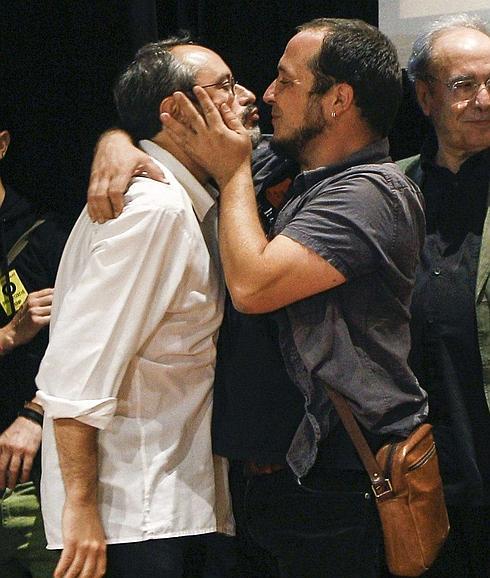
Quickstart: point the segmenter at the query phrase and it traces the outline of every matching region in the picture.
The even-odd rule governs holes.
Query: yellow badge
[[[1,296],[1,300],[0,302],[5,312],[8,316],[12,315],[11,302],[8,294],[11,293],[13,298],[15,311],[18,311],[28,296],[28,292],[26,290],[15,269],[9,271],[10,292],[6,283],[5,276],[0,277],[0,282],[2,291]]]

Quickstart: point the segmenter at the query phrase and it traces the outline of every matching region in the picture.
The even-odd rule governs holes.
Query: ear
[[[334,86],[330,98],[323,101],[324,109],[324,113],[327,117],[331,117],[333,112],[337,117],[349,110],[354,103],[354,90],[348,83],[340,83],[335,85]],[[329,93],[327,91],[326,97]]]
[[[8,147],[10,143],[10,135],[8,131],[4,130],[5,131],[0,131],[0,159],[2,159],[5,155],[7,151]]]
[[[164,112],[169,114],[173,117],[177,119],[180,117],[178,105],[173,95],[166,97],[161,101],[159,109],[159,117],[161,120],[161,116]],[[162,125],[161,129],[164,129],[163,123]]]
[[[159,109],[159,113],[160,115],[165,112],[175,117],[176,112],[178,111],[178,107],[176,103],[175,99],[173,95],[166,97],[161,101]]]
[[[415,90],[418,102],[420,107],[424,114],[429,117],[431,112],[432,104],[432,94],[429,83],[423,80],[416,79],[415,82]]]

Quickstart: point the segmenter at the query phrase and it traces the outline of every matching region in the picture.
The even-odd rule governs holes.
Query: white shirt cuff
[[[54,419],[63,418],[72,418],[91,426],[100,429],[107,429],[111,422],[115,412],[117,404],[117,399],[113,397],[93,400],[70,400],[50,395],[38,389],[36,398],[43,408],[45,413],[45,417]]]

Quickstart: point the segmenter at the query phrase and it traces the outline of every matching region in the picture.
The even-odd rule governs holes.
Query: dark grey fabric
[[[388,157],[388,143],[383,139],[360,151],[343,162],[300,174],[294,181],[292,196],[281,210],[274,227],[274,234],[284,235],[309,248],[326,259],[347,278],[347,282],[339,287],[297,302],[277,312],[282,353],[290,376],[305,396],[305,415],[295,435],[288,454],[288,462],[297,476],[304,476],[315,461],[319,439],[327,437],[331,422],[332,407],[323,387],[328,383],[347,397],[357,418],[368,431],[383,435],[406,435],[427,417],[427,397],[406,363],[410,346],[409,325],[409,308],[419,254],[424,238],[425,224],[421,197],[417,188]]]

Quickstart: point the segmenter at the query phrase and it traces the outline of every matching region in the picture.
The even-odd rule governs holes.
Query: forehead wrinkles
[[[434,42],[430,68],[432,72],[440,71],[452,77],[455,76],[468,74],[473,75],[490,71],[490,38],[479,31],[467,29],[454,29],[446,32],[436,38]]]

